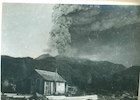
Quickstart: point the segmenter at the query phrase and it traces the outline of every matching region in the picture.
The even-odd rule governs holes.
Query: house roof
[[[43,77],[43,79],[44,79],[48,81],[54,81],[65,82],[67,81],[63,79],[58,73],[54,72],[53,72],[42,70],[35,69],[35,70],[39,75]]]

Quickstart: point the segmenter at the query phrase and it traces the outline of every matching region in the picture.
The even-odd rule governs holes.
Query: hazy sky
[[[9,4],[5,3],[3,4],[2,21],[2,55],[8,55],[16,57],[25,57],[27,56],[36,57],[44,53],[43,50],[47,48],[47,44],[49,36],[49,31],[51,30],[52,22],[52,11],[53,5],[35,4]]]
[[[54,5],[40,4],[3,4],[2,15],[2,55],[7,55],[15,57],[25,57],[29,56],[34,58],[39,56],[47,52],[43,51],[46,50],[52,49],[51,52],[53,53],[57,50],[63,50],[66,46],[67,55],[79,57],[86,58],[99,61],[104,60],[113,62],[123,64],[127,66],[136,65],[140,65],[140,45],[139,47],[140,41],[140,11],[140,6],[97,6],[91,5],[93,6],[67,5],[61,5],[55,6],[54,15],[57,18],[58,16],[65,15],[65,17],[58,18],[56,22],[59,23],[52,27],[53,23],[52,22],[52,14]],[[50,48],[50,44],[53,42],[59,43],[55,47],[57,49]],[[54,38],[52,36],[52,42],[49,41],[50,37],[49,31],[52,31]],[[66,27],[70,19],[72,23],[70,27]],[[67,49],[67,45],[69,45],[72,47]]]

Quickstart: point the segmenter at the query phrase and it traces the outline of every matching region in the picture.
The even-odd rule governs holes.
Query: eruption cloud
[[[140,48],[139,46],[138,46],[140,42],[139,38],[140,38],[140,6],[117,6],[89,5],[65,5],[59,4],[54,6],[53,11],[54,9],[53,16],[53,22],[54,24],[52,29],[50,33],[51,37],[50,42],[50,46],[51,52],[56,52],[61,55],[88,58],[92,60],[107,60],[118,63],[122,63],[126,65],[135,64],[139,64],[140,57],[138,56]]]

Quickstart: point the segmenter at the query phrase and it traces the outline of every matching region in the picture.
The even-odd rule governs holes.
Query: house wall
[[[50,82],[44,81],[44,95],[50,95]]]
[[[61,82],[49,81],[44,80],[39,74],[35,72],[31,77],[30,75],[31,85],[30,83],[31,87],[31,90],[30,88],[31,92],[29,93],[33,93],[37,92],[41,94],[48,95],[61,94],[65,94],[66,90],[65,82]]]
[[[51,94],[55,94],[55,86],[54,82],[51,82],[50,86],[51,84]]]
[[[54,83],[56,82],[45,81],[44,84],[44,95],[48,95],[61,94],[65,94],[66,89],[65,84],[66,83],[58,82]]]
[[[34,93],[37,92],[41,94],[45,93],[44,92],[44,79],[37,74],[36,73],[30,77],[31,83],[31,87],[30,91],[31,89],[30,93]]]
[[[45,93],[44,92],[44,80],[41,78],[37,78],[36,81],[36,92],[40,93],[41,94]]]
[[[65,94],[65,88],[66,90],[65,86],[65,83],[60,82],[56,82],[56,94]]]
[[[44,81],[44,95],[51,95],[55,94],[55,83],[53,82],[48,81]]]

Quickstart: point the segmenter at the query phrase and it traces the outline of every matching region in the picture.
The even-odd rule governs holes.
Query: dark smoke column
[[[139,35],[140,29],[140,14],[139,12],[140,6],[128,6],[120,5],[122,6],[116,5],[68,5],[64,4],[66,5],[55,5],[53,9],[54,9],[53,16],[53,21],[54,25],[51,32],[50,33],[51,37],[50,42],[50,47],[52,52],[57,51],[57,54],[61,55],[78,57],[83,58],[87,58],[92,60],[101,61],[110,61],[116,63],[120,63],[129,66],[133,64],[139,64],[139,60],[140,58],[139,54],[140,48],[139,44],[140,42],[140,33]]]
[[[76,34],[70,32],[70,28],[78,25],[79,27],[79,25],[88,24],[93,19],[88,19],[88,16],[90,16],[98,14],[98,11],[97,10],[93,10],[93,6],[74,5],[55,5],[54,8],[53,17],[53,21],[54,25],[52,31],[50,32],[51,38],[51,48],[56,49],[57,49],[58,53],[61,55],[66,55],[70,56],[75,55],[76,51],[77,53],[76,49],[72,48],[72,38],[73,38],[71,34]],[[85,12],[90,10],[91,8],[92,10],[92,12],[91,13],[87,13],[82,15],[79,13],[79,15],[75,15],[75,13],[81,12]],[[89,14],[91,15],[88,15]]]
[[[57,51],[60,55],[64,55],[66,53],[67,49],[70,49],[71,47],[71,36],[69,32],[69,28],[71,24],[71,19],[67,17],[68,12],[69,14],[68,10],[68,6],[66,5],[55,5],[53,9],[54,9],[53,16],[52,15],[53,19],[53,23],[54,23],[52,31],[50,32],[51,38],[51,47],[52,49],[56,49]]]

